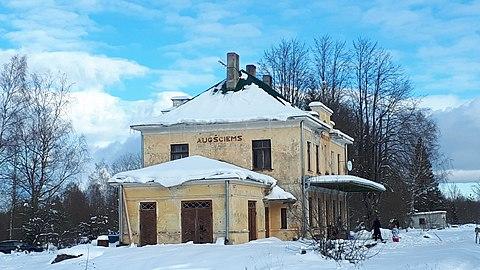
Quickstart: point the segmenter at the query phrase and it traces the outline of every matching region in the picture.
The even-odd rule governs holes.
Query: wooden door
[[[265,207],[265,236],[266,238],[270,237],[270,233],[269,218],[269,208],[267,207]]]
[[[256,214],[256,202],[254,201],[248,201],[248,221],[249,237],[249,241],[256,240],[257,238],[257,233]]]
[[[153,245],[157,244],[157,225],[156,218],[157,220],[156,207],[156,202],[140,202],[140,246],[149,245]]]
[[[213,243],[213,224],[212,201],[183,201],[182,204],[181,220],[182,232],[182,242],[187,242],[192,241],[195,243]]]

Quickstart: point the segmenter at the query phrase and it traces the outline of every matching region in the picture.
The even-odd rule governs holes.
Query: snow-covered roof
[[[321,102],[319,101],[312,101],[314,102],[310,102],[308,105],[310,108],[315,107],[320,107],[325,111],[331,114],[333,114],[333,110],[328,107]]]
[[[332,136],[334,138],[348,144],[352,144],[354,141],[354,139],[346,134],[337,129],[332,129],[330,132],[330,133]]]
[[[275,185],[265,197],[266,200],[271,201],[292,201],[292,202],[296,201],[296,198],[290,193],[286,191],[277,185]]]
[[[421,212],[417,212],[412,215],[424,215],[439,214],[446,214],[447,212],[448,211],[438,210],[440,211],[435,211]]]
[[[146,123],[131,126],[132,128],[137,129],[142,126],[157,125],[194,124],[195,123],[228,123],[261,120],[286,120],[291,117],[304,116],[314,119],[309,112],[306,112],[293,106],[287,101],[277,92],[260,80],[242,70],[240,78],[235,89],[230,91],[226,89],[225,81],[221,82],[178,107]]]
[[[165,187],[170,187],[180,185],[187,181],[202,180],[214,180],[235,178],[236,179],[253,181],[272,186],[276,184],[276,180],[270,176],[258,173],[224,162],[200,156],[192,156],[175,160],[143,168],[134,170],[117,173],[109,180],[109,183],[157,183]]]
[[[310,185],[339,190],[347,192],[355,192],[376,191],[380,191],[382,192],[386,190],[382,184],[369,180],[355,176],[351,175],[326,175],[322,176],[314,176],[309,178],[308,181]]]
[[[190,96],[184,95],[182,96],[175,96],[170,99],[172,100],[186,100],[191,98]]]

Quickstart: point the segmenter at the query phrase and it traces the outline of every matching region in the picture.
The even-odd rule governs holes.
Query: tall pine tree
[[[433,172],[430,155],[426,146],[421,137],[416,142],[414,153],[411,164],[410,179],[410,190],[411,195],[410,208],[411,214],[415,211],[427,211],[440,210],[442,207],[442,195],[438,185],[438,182]]]

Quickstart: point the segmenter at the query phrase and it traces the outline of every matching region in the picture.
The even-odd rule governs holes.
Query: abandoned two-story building
[[[347,174],[347,146],[353,143],[353,139],[335,128],[330,118],[333,112],[319,101],[308,104],[312,111],[304,111],[293,106],[271,87],[271,76],[263,76],[262,80],[256,78],[255,66],[249,64],[245,70],[239,69],[239,55],[230,52],[227,56],[227,78],[193,98],[175,98],[173,106],[156,119],[146,119],[144,123],[132,125],[131,128],[141,132],[141,145],[144,168],[120,173],[112,177],[110,183],[119,187],[120,202],[119,207],[121,242],[143,245],[161,243],[178,243],[182,242],[207,243],[218,241],[234,244],[271,236],[287,240],[304,236],[336,237],[334,228],[347,228],[347,212],[346,192],[385,191],[384,187],[374,182]]]

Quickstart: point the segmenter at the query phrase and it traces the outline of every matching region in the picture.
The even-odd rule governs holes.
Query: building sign
[[[225,136],[221,136],[213,135],[215,136],[210,136],[198,138],[197,143],[214,143],[233,142],[239,142],[243,140],[243,136],[241,135]]]

